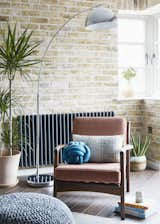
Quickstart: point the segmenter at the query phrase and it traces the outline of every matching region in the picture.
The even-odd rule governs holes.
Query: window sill
[[[125,97],[118,97],[113,100],[120,101],[129,101],[142,100],[160,100],[160,96],[159,98],[157,97],[127,97],[129,98]]]

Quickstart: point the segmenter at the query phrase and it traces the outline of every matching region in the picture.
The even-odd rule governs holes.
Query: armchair
[[[124,146],[119,150],[120,156],[120,163],[95,163],[91,162],[83,164],[64,164],[62,160],[62,153],[64,145],[58,146],[56,147],[55,151],[54,176],[55,174],[54,183],[54,196],[56,196],[57,192],[66,191],[89,191],[100,192],[118,195],[120,196],[121,208],[121,219],[125,219],[125,208],[124,204],[125,200],[125,189],[128,193],[130,189],[130,151],[133,147],[129,145],[130,129],[130,123],[125,120],[126,119],[115,117],[111,118],[105,117],[101,118],[89,117],[90,118],[82,117],[78,117],[74,119],[73,126],[73,130],[72,134],[86,135],[93,136],[103,136],[124,135]]]

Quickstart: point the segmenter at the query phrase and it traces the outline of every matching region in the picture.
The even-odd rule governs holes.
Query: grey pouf
[[[34,193],[14,193],[12,194],[8,194],[0,196],[0,224],[71,224],[75,223],[71,212],[69,208],[61,201],[60,200],[53,197],[42,194]]]

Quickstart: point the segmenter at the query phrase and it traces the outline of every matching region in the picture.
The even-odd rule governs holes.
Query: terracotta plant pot
[[[18,182],[17,176],[18,174],[18,170],[20,159],[20,152],[17,150],[13,150],[13,155],[11,156],[9,155],[9,151],[5,150],[0,155],[0,187],[2,187],[15,186]]]
[[[140,156],[138,157],[131,157],[130,161],[131,167],[131,171],[142,171],[146,169],[146,164],[147,164],[146,160],[146,156]]]

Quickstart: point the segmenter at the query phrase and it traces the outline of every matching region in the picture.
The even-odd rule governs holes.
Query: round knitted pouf
[[[71,212],[67,206],[61,201],[60,200],[53,197],[42,194],[34,193],[14,193],[12,194],[8,194],[0,196],[0,224],[73,224],[75,223]]]

